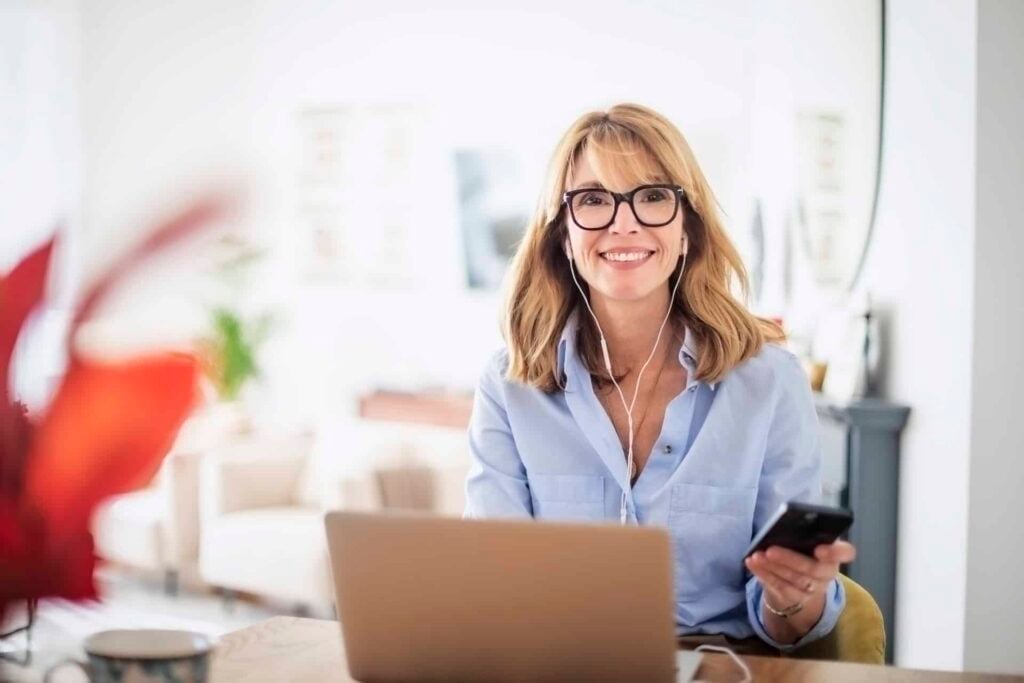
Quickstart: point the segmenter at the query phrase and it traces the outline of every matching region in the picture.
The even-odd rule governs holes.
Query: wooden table
[[[289,617],[276,617],[247,628],[228,634],[219,643],[212,665],[212,683],[252,683],[290,681],[350,681],[337,622]],[[924,671],[855,664],[747,656],[743,658],[751,669],[755,681],[826,681],[833,683],[852,681],[979,683],[1006,683],[1010,681],[1024,681],[1023,677]],[[734,663],[724,655],[705,653],[698,677],[702,680],[717,682],[741,680]]]

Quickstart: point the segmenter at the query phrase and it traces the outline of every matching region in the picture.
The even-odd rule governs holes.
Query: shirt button
[[[672,451],[672,446],[669,444],[667,444],[663,446],[663,452],[669,455]]]

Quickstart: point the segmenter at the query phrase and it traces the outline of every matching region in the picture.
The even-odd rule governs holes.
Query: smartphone
[[[833,543],[853,524],[853,513],[848,510],[790,501],[782,504],[753,540],[746,552],[745,557],[773,546],[784,547],[814,558],[814,549],[819,545]]]

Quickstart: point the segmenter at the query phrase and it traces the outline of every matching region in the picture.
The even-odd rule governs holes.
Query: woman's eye
[[[642,201],[647,202],[655,202],[664,201],[668,199],[664,190],[651,190],[643,194]]]
[[[608,203],[608,198],[602,193],[588,193],[581,198],[581,203],[586,205],[595,206],[603,205]]]

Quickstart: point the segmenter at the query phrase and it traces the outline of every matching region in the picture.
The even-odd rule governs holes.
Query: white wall
[[[893,0],[888,3],[888,69],[882,185],[876,234],[872,243],[864,283],[890,320],[887,397],[911,405],[912,412],[902,442],[896,624],[896,662],[902,666],[948,669],[962,668],[964,651],[967,526],[967,486],[971,440],[972,334],[974,291],[975,163],[976,1],[963,0],[935,3],[924,0]]]
[[[15,362],[14,390],[32,409],[43,405],[66,362],[61,349],[62,331],[66,323],[66,310],[75,289],[78,239],[80,233],[81,145],[79,122],[79,61],[80,37],[78,4],[72,0],[12,0],[0,4],[0,273],[4,273],[22,257],[58,231],[60,244],[52,265],[51,288],[46,308],[28,327],[19,344]]]
[[[872,291],[889,323],[886,396],[911,405],[911,419],[904,434],[901,479],[895,661],[905,667],[1024,672],[1024,593],[1018,580],[1023,558],[1019,519],[1024,510],[1019,488],[1024,481],[1024,429],[1018,414],[1024,374],[1015,358],[1024,329],[1024,311],[1019,300],[1024,284],[1020,263],[1024,250],[1018,219],[1024,210],[1020,188],[1024,182],[1024,95],[1020,75],[1024,62],[1024,5],[1013,0],[960,0],[938,4],[917,0],[892,0],[889,5],[888,75],[882,184],[878,222],[863,285]]]
[[[143,208],[175,191],[180,178],[226,158],[240,158],[256,167],[262,189],[254,194],[253,224],[276,255],[259,293],[275,302],[285,318],[265,357],[277,396],[304,396],[302,403],[268,406],[269,413],[303,418],[325,406],[333,412],[370,384],[472,386],[491,349],[498,345],[499,296],[492,292],[467,292],[452,274],[462,272],[450,161],[439,156],[436,171],[422,178],[437,199],[423,208],[416,249],[418,277],[412,288],[383,290],[296,285],[294,264],[299,140],[296,113],[306,107],[361,103],[414,103],[431,112],[429,143],[441,151],[460,146],[525,149],[539,188],[545,160],[560,133],[582,111],[624,100],[640,101],[659,109],[677,123],[690,140],[727,214],[727,221],[742,250],[748,239],[753,177],[745,161],[749,155],[755,66],[775,46],[779,64],[788,65],[786,41],[755,42],[753,20],[765,14],[753,0],[683,3],[672,0],[644,0],[617,12],[584,0],[528,0],[502,10],[465,0],[446,0],[426,8],[410,0],[363,3],[316,0],[201,3],[193,0],[162,5],[94,0],[83,15],[85,81],[83,95],[87,190],[85,210],[88,256],[97,262],[138,225]],[[775,27],[792,25],[797,36],[809,31],[794,23],[816,6],[811,0],[789,1],[803,9],[770,17]],[[160,313],[177,309],[166,300]],[[829,105],[850,104],[831,97]],[[856,44],[857,34],[841,34]]]
[[[76,3],[69,1],[34,2],[27,0],[13,0],[0,5],[0,189],[0,272],[5,272],[19,257],[51,235],[58,225],[77,215],[80,152],[77,92],[78,15]]]
[[[972,358],[970,472],[964,665],[966,669],[1024,673],[1024,589],[1020,580],[1024,559],[1024,532],[1020,521],[1024,515],[1024,422],[1020,414],[1024,389],[1024,366],[1019,357],[1024,331],[1024,267],[1024,232],[1020,224],[1024,211],[1024,79],[1024,4],[1016,0],[982,0],[978,3],[977,118],[977,151],[973,352]]]
[[[508,10],[480,9],[476,3],[452,0],[423,9],[415,2],[337,3],[317,0],[207,3],[192,1],[160,5],[97,0],[83,14],[84,66],[83,102],[87,189],[85,210],[88,256],[99,259],[135,228],[143,207],[159,199],[193,168],[234,156],[253,162],[262,185],[253,210],[257,229],[280,257],[260,288],[283,312],[282,331],[267,350],[267,370],[284,401],[266,410],[300,419],[348,409],[353,394],[372,384],[472,386],[489,353],[499,344],[497,293],[467,291],[449,274],[462,271],[460,250],[450,247],[458,228],[449,198],[424,208],[416,257],[443,277],[424,277],[411,288],[383,290],[295,285],[292,263],[298,140],[296,113],[304,107],[357,103],[418,103],[435,112],[431,144],[527,147],[533,154],[538,187],[546,157],[561,131],[583,110],[621,100],[640,100],[664,111],[685,131],[726,207],[745,194],[738,162],[746,153],[749,59],[745,38],[751,0],[693,5],[659,0],[632,4],[627,22],[582,0],[557,4],[531,0]],[[442,195],[456,192],[447,169],[440,165],[436,173],[422,179]]]

